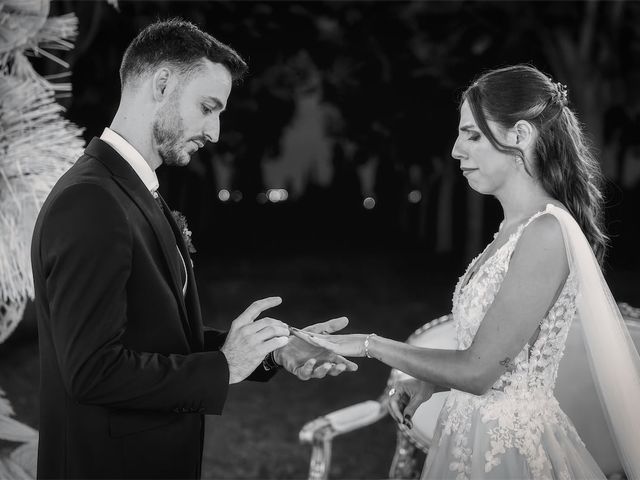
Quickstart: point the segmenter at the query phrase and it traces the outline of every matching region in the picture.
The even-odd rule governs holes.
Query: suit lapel
[[[167,220],[175,236],[175,242],[179,249],[185,263],[187,280],[186,302],[191,308],[188,316],[191,326],[193,337],[198,343],[201,350],[204,346],[204,342],[200,306],[197,291],[194,272],[189,251],[182,234],[172,214],[168,205],[160,195],[160,198],[164,211],[167,212]]]
[[[170,272],[170,282],[172,289],[180,308],[181,320],[188,338],[193,340],[193,334],[188,317],[180,281],[180,268],[176,261],[176,237],[166,217],[155,202],[154,198],[129,164],[114,150],[108,144],[95,137],[84,151],[98,160],[112,172],[114,179],[142,212],[151,226],[157,238],[163,253],[164,260]]]

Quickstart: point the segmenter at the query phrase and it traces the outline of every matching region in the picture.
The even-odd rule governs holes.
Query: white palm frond
[[[37,73],[24,54],[32,52],[50,59],[64,66],[69,66],[49,50],[71,50],[78,26],[77,18],[72,14],[48,18],[49,0],[0,0],[0,303],[10,315],[3,315],[0,322],[0,343],[9,335],[17,323],[13,317],[20,305],[33,296],[33,285],[30,260],[30,243],[36,217],[44,200],[57,180],[82,153],[84,142],[81,137],[82,130],[63,118],[63,107],[55,102],[55,91],[70,91],[70,84],[49,82]]]
[[[3,440],[22,443],[30,442],[37,439],[38,435],[38,431],[10,417],[0,416],[0,438]]]
[[[26,74],[0,76],[0,168],[0,273],[0,302],[16,302],[33,297],[33,286],[30,259],[30,244],[35,220],[42,203],[57,180],[72,164],[81,153],[84,145],[80,129],[62,117],[63,108],[55,101],[53,88],[47,88],[46,81],[34,82]],[[22,54],[16,53],[14,63],[15,69],[28,71],[30,64]]]
[[[5,396],[4,391],[0,390],[0,440],[3,440],[22,443],[37,441],[38,436],[38,432],[32,428],[11,418],[14,414],[13,409]]]
[[[0,344],[11,333],[21,318],[27,298],[33,298],[33,284],[30,260],[30,244],[35,220],[44,200],[57,180],[73,163],[83,151],[82,130],[62,117],[63,109],[55,100],[55,91],[71,91],[69,84],[53,84],[36,73],[24,53],[41,55],[67,68],[68,64],[49,50],[71,50],[78,26],[77,18],[72,14],[48,19],[50,0],[0,0]],[[0,388],[0,440],[23,444],[8,453],[0,451],[0,479],[33,479],[36,474],[38,431],[14,419],[12,407]]]
[[[14,330],[22,319],[27,303],[26,299],[23,301],[17,301],[13,300],[5,303],[0,302],[0,343],[2,343]]]
[[[28,46],[37,55],[42,55],[66,68],[69,68],[69,64],[50,52],[48,50],[71,50],[74,44],[69,40],[74,40],[77,34],[78,24],[78,19],[73,13],[60,16],[48,18],[42,26],[31,39]]]
[[[14,411],[6,397],[5,391],[0,388],[0,416],[10,416],[14,415]]]
[[[14,413],[9,401],[5,398],[4,393],[0,388],[0,440],[22,444],[8,454],[0,451],[0,478],[9,480],[12,479],[28,479],[35,478],[37,461],[38,431],[26,425],[19,422],[11,417]]]
[[[26,48],[31,40],[43,26],[49,13],[49,0],[0,0],[0,54],[5,54],[20,49]]]
[[[37,441],[38,437],[38,431],[12,418],[13,414],[13,409],[11,405],[4,395],[4,391],[0,390],[0,440],[7,440],[11,442],[27,443],[30,442]]]
[[[10,458],[13,462],[21,467],[23,471],[29,475],[29,478],[36,478],[37,460],[38,438],[17,448],[11,453]]]
[[[28,480],[34,478],[34,476],[30,474],[12,459],[11,456],[0,456],[0,478],[7,480]]]

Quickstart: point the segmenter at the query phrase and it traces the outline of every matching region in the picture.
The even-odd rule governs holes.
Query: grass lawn
[[[449,311],[452,291],[461,267],[457,263],[431,262],[418,254],[379,252],[355,253],[342,252],[322,255],[284,254],[204,258],[195,260],[205,323],[226,330],[230,321],[255,299],[273,295],[282,295],[284,303],[268,314],[298,327],[344,315],[349,317],[351,324],[347,330],[353,332],[373,332],[395,339],[405,339],[414,329],[431,319]],[[358,359],[360,371],[332,378],[302,382],[283,372],[266,384],[246,383],[232,386],[223,416],[207,418],[203,473],[204,478],[236,479],[241,478],[264,479],[302,478],[307,475],[310,449],[298,443],[298,432],[305,422],[330,411],[379,396],[385,385],[388,368],[372,360]],[[38,358],[33,326],[27,321],[8,342],[0,347],[0,387],[5,390],[16,411],[16,416],[34,427],[38,426]],[[360,432],[354,432],[335,440],[331,478],[386,478],[395,441],[394,423],[387,419]],[[608,276],[616,298],[640,306],[640,277],[637,272],[620,271]]]

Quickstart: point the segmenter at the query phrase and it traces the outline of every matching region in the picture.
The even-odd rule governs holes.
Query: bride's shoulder
[[[547,211],[544,211],[530,220],[524,229],[522,234],[522,238],[533,237],[546,244],[558,244],[563,245],[562,229],[559,221],[554,215]]]
[[[538,263],[542,268],[554,268],[561,267],[563,270],[569,267],[566,253],[561,224],[558,219],[547,211],[545,211],[531,219],[523,230],[513,255],[519,257],[526,257],[531,261]]]

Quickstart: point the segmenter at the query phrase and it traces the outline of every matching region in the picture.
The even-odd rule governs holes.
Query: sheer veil
[[[577,223],[568,212],[549,203],[545,211],[557,217],[562,229],[570,270],[575,273],[578,283],[577,314],[582,327],[583,338],[592,375],[614,443],[628,478],[640,478],[640,358],[615,301],[604,279],[598,263],[586,238]]]

